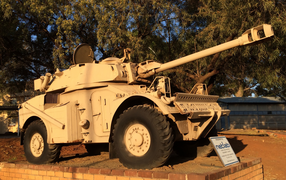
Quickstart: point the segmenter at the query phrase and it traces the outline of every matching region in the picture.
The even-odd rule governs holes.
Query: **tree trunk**
[[[211,89],[214,87],[215,82],[217,74],[216,74],[212,76],[211,76],[208,82],[207,87],[208,94],[210,94]]]
[[[244,93],[244,89],[242,85],[240,83],[238,90],[235,94],[236,97],[243,97]]]

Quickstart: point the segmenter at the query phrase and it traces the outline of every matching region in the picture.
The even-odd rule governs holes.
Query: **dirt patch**
[[[0,162],[3,161],[7,162],[11,162],[26,161],[26,158],[25,158],[23,146],[20,145],[20,138],[10,137],[12,138],[5,138],[1,137],[0,142]]]
[[[285,170],[286,162],[286,141],[285,139],[272,136],[257,136],[235,135],[225,135],[229,141],[237,155],[241,160],[245,160],[256,157],[261,158],[264,167],[265,180],[286,179],[286,174]],[[102,152],[101,155],[89,156],[83,145],[72,145],[63,147],[61,151],[60,160],[56,164],[60,166],[92,167],[116,169],[127,169],[116,159],[109,159],[108,152]],[[223,166],[214,152],[210,157],[192,159],[180,157],[173,153],[170,159],[164,166],[153,169],[153,170],[169,172],[186,173],[197,172],[202,173],[221,168]],[[20,145],[20,138],[15,137],[5,138],[0,138],[0,151],[2,152],[0,155],[0,161],[23,163],[28,163],[24,155],[23,146]]]
[[[267,136],[263,137],[259,136],[243,136],[229,135],[225,137],[227,137],[235,152],[238,157],[261,157],[264,168],[264,174],[266,180],[281,180],[286,179],[286,173],[285,169],[286,165],[286,140],[282,138],[278,138],[274,136]]]

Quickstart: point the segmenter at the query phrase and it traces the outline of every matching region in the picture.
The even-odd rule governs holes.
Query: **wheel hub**
[[[150,134],[148,130],[145,126],[142,125],[137,123],[132,125],[128,128],[127,129],[124,139],[127,150],[132,154],[136,156],[142,156],[149,150],[151,141],[150,136]]]
[[[131,144],[135,145],[136,147],[140,147],[142,145],[143,141],[144,140],[142,135],[139,133],[135,133],[137,132],[133,133],[132,137],[131,138]]]
[[[33,155],[33,156],[37,157],[41,156],[42,152],[43,154],[44,146],[44,142],[43,138],[39,133],[35,133],[32,137],[30,142],[30,146],[31,152]]]

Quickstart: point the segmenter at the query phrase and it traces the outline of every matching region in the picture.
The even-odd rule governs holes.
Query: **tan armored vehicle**
[[[164,164],[170,155],[173,149],[179,154],[186,155],[206,155],[211,149],[207,137],[214,135],[212,129],[221,116],[227,116],[230,112],[221,108],[217,102],[218,96],[208,95],[205,85],[196,85],[190,93],[171,93],[170,79],[162,76],[156,77],[151,83],[147,79],[157,73],[231,48],[244,45],[255,44],[274,35],[271,26],[265,24],[246,31],[242,36],[237,39],[173,61],[163,64],[158,63],[151,60],[138,64],[124,61],[128,56],[128,49],[122,59],[111,57],[98,63],[94,60],[94,56],[90,46],[83,44],[77,47],[74,53],[74,65],[63,71],[57,70],[53,75],[49,73],[34,81],[34,89],[45,93],[33,98],[21,104],[19,112],[20,127],[22,131],[22,142],[27,160],[32,163],[38,164],[52,162],[58,159],[61,146],[77,143],[84,143],[88,152],[94,154],[97,150],[97,143],[109,143],[110,157],[118,157],[121,163],[128,168],[153,168]]]

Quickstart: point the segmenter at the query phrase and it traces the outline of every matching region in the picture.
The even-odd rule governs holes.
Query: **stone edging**
[[[263,173],[261,161],[261,158],[257,158],[252,160],[242,162],[210,172],[201,174],[197,173],[181,174],[183,173],[171,173],[159,171],[144,170],[122,169],[104,169],[88,167],[68,167],[52,165],[44,165],[22,164],[14,163],[0,162],[0,177],[13,177],[17,178],[16,175],[20,179],[46,179],[42,177],[50,177],[78,179],[126,179],[130,179],[135,178],[139,180],[150,179],[158,179],[162,180],[166,179],[171,180],[201,180],[230,179],[235,179],[241,177],[251,176],[255,177],[257,173],[261,178],[261,172],[263,180]],[[258,170],[260,171],[254,174],[253,172]],[[245,174],[240,172],[245,171]],[[259,178],[253,178],[256,179],[261,179]],[[249,179],[254,179],[250,177]]]

